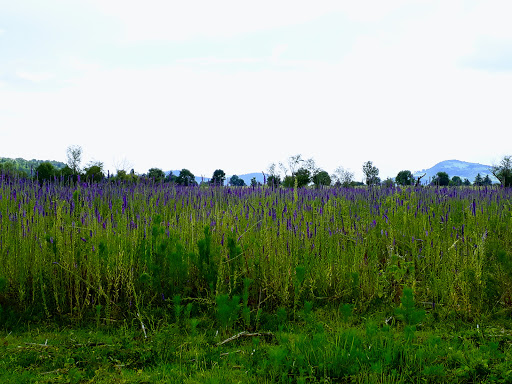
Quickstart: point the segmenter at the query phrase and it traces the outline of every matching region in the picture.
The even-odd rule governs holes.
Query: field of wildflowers
[[[111,324],[122,321],[143,327],[144,335],[157,327],[159,317],[182,324],[194,335],[198,325],[206,323],[226,337],[236,331],[280,330],[284,320],[309,322],[313,307],[321,311],[334,308],[345,319],[378,312],[382,314],[386,324],[402,323],[414,330],[425,316],[440,322],[457,320],[470,323],[494,316],[509,316],[512,312],[512,189],[496,187],[474,188],[438,188],[434,187],[289,189],[264,187],[184,187],[148,181],[130,184],[108,182],[68,185],[2,177],[0,184],[0,320],[6,327],[21,321],[67,321],[77,324]],[[337,342],[346,344],[350,334],[336,335]],[[286,361],[286,352],[275,349],[276,358]]]

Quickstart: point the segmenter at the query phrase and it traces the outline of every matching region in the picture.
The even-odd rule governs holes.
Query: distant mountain
[[[256,178],[256,181],[262,184],[263,184],[264,180],[263,175],[260,171],[260,173],[252,173],[237,175],[239,178],[243,179],[246,185],[251,185],[251,180],[252,178]],[[228,181],[232,175],[230,175],[225,179]]]
[[[479,172],[483,179],[487,174],[495,184],[498,181],[490,171],[491,166],[477,163],[466,162],[457,160],[447,160],[439,163],[428,169],[424,169],[413,173],[416,178],[426,173],[426,176],[421,179],[422,183],[427,183],[439,172],[445,172],[449,175],[450,179],[454,176],[459,176],[463,180],[466,178],[472,183]]]
[[[263,174],[261,173],[247,173],[249,174],[244,174],[236,175],[240,178],[243,179],[246,185],[250,185],[251,184],[251,180],[254,176],[255,177],[257,182],[263,184],[264,179],[263,178]],[[212,178],[208,177],[203,177],[195,175],[195,180],[199,185],[202,181],[207,182]],[[165,172],[167,176],[171,171],[173,173],[172,174],[177,176],[180,174],[180,170],[174,170]],[[226,179],[225,184],[227,185],[228,182],[232,175],[226,175]]]

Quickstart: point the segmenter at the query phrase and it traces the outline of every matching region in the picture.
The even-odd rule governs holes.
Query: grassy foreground
[[[511,382],[512,246],[512,190],[500,188],[386,188],[360,189],[182,188],[167,184],[38,184],[29,180],[0,178],[0,382],[382,382]]]
[[[284,311],[268,316],[267,327],[256,332],[235,331],[231,333],[219,331],[208,318],[176,323],[159,320],[146,333],[134,324],[122,323],[116,326],[78,327],[62,326],[56,329],[54,324],[39,324],[1,336],[0,341],[0,382],[5,383],[272,383],[330,383],[334,382],[361,383],[443,383],[447,382],[462,383],[490,382],[509,383],[512,379],[512,336],[510,320],[489,319],[477,325],[458,321],[441,323],[429,321],[413,326],[407,326],[378,312],[365,319],[348,313],[349,308],[342,308],[338,311],[319,309],[310,312],[306,307],[301,312],[297,321],[286,321]]]

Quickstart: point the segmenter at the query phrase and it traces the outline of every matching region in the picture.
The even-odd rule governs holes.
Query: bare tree
[[[353,180],[354,176],[354,173],[347,170],[344,167],[340,166],[335,169],[333,177],[336,181],[336,183],[338,183],[344,187],[348,187]]]
[[[277,164],[273,163],[267,167],[268,176],[265,180],[265,173],[264,176],[264,180],[268,186],[269,185],[275,187],[279,186],[281,184],[281,180],[279,175],[277,174],[276,169],[276,165]]]
[[[426,174],[425,172],[424,174],[418,177],[415,183],[416,188],[417,187],[421,185],[420,182],[420,181]]]
[[[73,174],[77,174],[80,173],[80,166],[82,159],[82,147],[77,145],[72,145],[67,148],[67,164],[69,168],[73,171]]]
[[[495,177],[499,180],[502,186],[507,187],[512,186],[512,156],[505,156],[498,165],[493,165],[490,170]]]
[[[124,171],[125,174],[128,174],[128,171],[133,168],[133,164],[130,162],[125,158],[122,158],[124,159],[118,161],[114,161],[114,166],[116,170],[116,172]]]
[[[301,154],[296,154],[298,155],[290,156],[288,159],[288,161],[289,169],[292,175],[294,175],[302,162],[304,161]]]
[[[279,167],[283,173],[284,175],[285,178],[287,175],[288,170],[286,166],[281,162],[279,162]]]
[[[305,160],[304,168],[308,169],[312,175],[316,174],[319,170],[314,159],[312,158]]]
[[[276,165],[275,163],[271,163],[267,168],[268,175],[272,176],[276,176]]]

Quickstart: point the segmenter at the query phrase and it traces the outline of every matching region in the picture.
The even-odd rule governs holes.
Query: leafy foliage
[[[432,185],[443,186],[448,186],[450,182],[450,180],[449,175],[445,172],[438,172],[431,182]]]
[[[48,181],[52,179],[56,176],[56,170],[54,166],[49,162],[44,162],[37,166],[35,170],[37,177],[38,180],[42,182],[43,181]]]
[[[450,186],[461,186],[463,183],[462,179],[458,176],[453,176],[449,183]]]
[[[294,178],[295,176],[297,182],[297,186],[300,188],[308,185],[311,181],[311,173],[309,169],[305,168],[299,168],[294,175]]]
[[[216,170],[215,170],[210,181],[210,184],[219,186],[220,185],[224,185],[224,184],[226,177],[224,170],[218,169]]]
[[[321,186],[330,186],[331,184],[331,178],[327,172],[322,170],[321,170],[316,173],[313,176],[312,180],[315,185],[317,188]]]
[[[512,186],[512,156],[504,156],[500,163],[491,167],[491,171],[493,174],[500,182],[504,187],[508,187]]]
[[[190,186],[197,185],[196,181],[195,180],[195,176],[187,169],[182,169],[179,175],[176,179],[176,183],[179,185],[186,186]]]
[[[395,181],[397,184],[402,186],[413,185],[415,181],[415,179],[411,171],[407,170],[401,170],[397,175],[395,179]]]
[[[277,175],[269,175],[266,180],[266,184],[269,186],[274,187],[278,187],[281,183],[281,178]]]
[[[85,179],[91,182],[98,182],[102,181],[105,177],[103,170],[103,163],[99,162],[95,162],[88,164],[88,166],[84,169],[85,173],[84,175]]]
[[[45,162],[50,162],[57,171],[65,167],[66,164],[57,161],[43,160],[26,160],[22,158],[18,158],[14,159],[0,157],[0,173],[9,173],[23,176],[27,177],[34,176],[35,178],[35,169],[41,164]]]
[[[237,176],[238,175],[233,175],[230,179],[229,184],[233,186],[245,186],[245,181]],[[255,181],[255,178],[254,179]]]
[[[165,175],[164,171],[159,168],[150,168],[148,171],[147,177],[154,180],[154,181],[159,182],[165,179]]]
[[[365,177],[366,183],[368,185],[375,185],[380,183],[380,179],[378,177],[379,173],[379,169],[373,165],[372,161],[367,161],[367,162],[363,164],[362,170]]]

